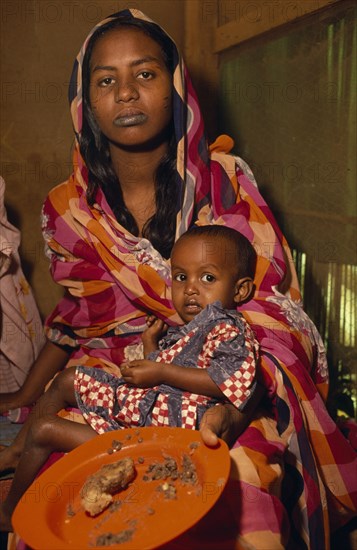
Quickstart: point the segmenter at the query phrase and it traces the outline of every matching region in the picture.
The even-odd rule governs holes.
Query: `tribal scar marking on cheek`
[[[163,98],[164,106],[165,110],[166,109],[170,108],[170,98],[171,100],[170,96],[167,96]]]

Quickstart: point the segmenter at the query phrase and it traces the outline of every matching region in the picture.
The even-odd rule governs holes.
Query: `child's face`
[[[90,64],[90,102],[93,113],[99,127],[110,143],[124,148],[131,147],[152,147],[162,140],[172,116],[172,78],[165,64],[160,46],[152,39],[140,30],[127,28],[119,28],[110,31],[98,40],[93,49]]]
[[[209,304],[219,300],[224,308],[232,309],[239,300],[237,296],[237,280],[236,255],[229,250],[229,245],[221,238],[193,236],[184,239],[175,245],[171,258],[172,286],[172,297],[174,306],[181,318],[186,323],[193,319],[197,314]]]

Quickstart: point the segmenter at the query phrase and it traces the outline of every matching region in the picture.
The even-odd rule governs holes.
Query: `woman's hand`
[[[246,407],[241,413],[234,405],[229,403],[219,404],[209,409],[205,412],[200,425],[200,431],[203,442],[210,447],[216,446],[219,438],[223,439],[229,447],[233,446],[239,436],[246,428],[250,424],[253,414],[265,391],[262,385],[257,384],[253,394]]]
[[[163,364],[158,362],[146,360],[135,360],[121,365],[120,368],[122,376],[126,383],[127,383],[140,388],[148,388],[156,386],[162,383],[162,374]]]
[[[216,446],[219,438],[223,439],[230,448],[233,445],[241,431],[243,431],[240,427],[241,414],[234,405],[228,404],[219,404],[209,409],[205,412],[201,422],[200,429],[201,436],[205,444],[210,447]]]

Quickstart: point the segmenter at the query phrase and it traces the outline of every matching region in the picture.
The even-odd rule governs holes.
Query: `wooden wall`
[[[40,212],[42,203],[49,189],[67,178],[71,170],[71,151],[73,136],[67,100],[67,89],[73,61],[84,38],[93,25],[109,14],[128,7],[140,9],[164,27],[182,49],[201,102],[208,138],[212,140],[216,137],[217,119],[218,58],[220,53],[241,42],[282,24],[288,24],[305,14],[342,0],[293,0],[288,2],[281,0],[159,0],[0,0],[1,39],[1,109],[0,114],[1,136],[0,171],[6,182],[6,204],[10,220],[22,231],[21,255],[25,272],[33,288],[42,316],[48,315],[60,296],[60,290],[52,281],[48,272],[48,263],[43,252],[43,243],[40,227]]]

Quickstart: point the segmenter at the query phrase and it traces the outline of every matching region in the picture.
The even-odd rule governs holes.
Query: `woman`
[[[302,548],[328,548],[330,524],[334,527],[353,515],[352,491],[354,454],[327,414],[323,402],[327,389],[327,368],[323,347],[316,330],[299,305],[300,295],[288,247],[270,211],[258,191],[250,170],[242,160],[222,153],[229,140],[222,139],[208,150],[196,97],[185,68],[172,41],[137,10],[126,10],[100,23],[86,40],[75,65],[70,88],[71,110],[76,137],[73,176],[51,192],[44,206],[44,230],[54,279],[67,288],[67,294],[47,321],[47,336],[52,343],[46,347],[42,361],[52,360],[48,369],[54,373],[65,364],[94,366],[116,373],[123,358],[134,359],[146,315],[153,313],[171,326],[178,323],[171,301],[168,256],[174,241],[192,225],[225,224],[240,231],[253,243],[258,253],[255,299],[239,308],[253,328],[260,342],[262,354],[262,377],[268,396],[265,412],[259,409],[250,425],[235,443],[231,452],[233,463],[231,480],[211,520],[187,534],[190,548]],[[207,443],[214,443],[215,433],[229,437],[232,432],[231,416],[222,407],[223,420],[206,415],[203,437]],[[126,18],[126,27],[117,26],[122,18]],[[338,466],[343,455],[343,468]]]

